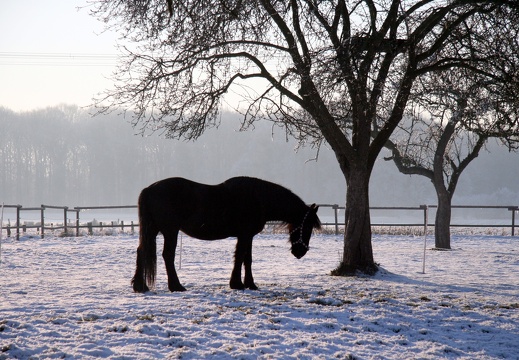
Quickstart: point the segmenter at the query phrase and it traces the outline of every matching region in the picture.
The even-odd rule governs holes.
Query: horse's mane
[[[290,206],[295,206],[306,209],[307,212],[312,210],[307,206],[303,200],[289,189],[273,182],[268,181],[251,177],[242,176],[229,179],[223,183],[232,186],[236,184],[248,184],[245,186],[250,186],[257,189],[262,189],[264,194],[269,194],[269,199],[275,199],[272,203],[283,204],[293,204]],[[276,222],[276,229],[280,229],[282,230],[287,229],[290,233],[302,225],[297,222],[293,223],[286,221],[282,221],[280,222]],[[320,219],[316,216],[312,216],[312,228],[319,229],[321,226]],[[297,221],[302,221],[302,219],[298,219]]]
[[[283,222],[279,224],[279,228],[282,229],[288,229],[289,233],[293,231],[298,228],[301,224],[293,223]],[[315,215],[314,221],[312,223],[312,228],[315,229],[321,229],[321,222],[317,215],[316,217]]]

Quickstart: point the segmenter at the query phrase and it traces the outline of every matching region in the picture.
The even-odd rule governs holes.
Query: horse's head
[[[321,223],[317,215],[318,206],[312,204],[307,210],[304,216],[301,220],[301,224],[289,224],[288,227],[290,235],[290,241],[292,245],[291,251],[294,256],[299,259],[303,257],[307,252],[309,248],[309,243],[310,239],[313,229],[318,229],[321,227]]]

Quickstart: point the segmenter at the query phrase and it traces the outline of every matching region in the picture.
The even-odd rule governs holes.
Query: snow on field
[[[156,291],[144,295],[132,293],[130,282],[134,269],[137,236],[121,235],[115,237],[39,238],[8,239],[3,241],[0,271],[0,359],[17,358],[90,358],[97,357],[119,359],[180,358],[184,359],[207,358],[267,359],[271,358],[424,359],[450,358],[471,359],[519,359],[519,238],[488,236],[455,236],[452,241],[453,251],[426,251],[427,271],[422,275],[423,237],[375,235],[373,243],[376,260],[383,269],[374,277],[337,278],[327,275],[338,263],[342,247],[342,238],[329,235],[316,235],[311,242],[311,250],[299,261],[290,254],[286,235],[261,235],[256,238],[253,247],[253,271],[259,291],[233,291],[228,288],[234,243],[233,239],[210,242],[183,237],[182,261],[179,276],[188,292],[171,294],[167,289],[164,266],[160,257]]]

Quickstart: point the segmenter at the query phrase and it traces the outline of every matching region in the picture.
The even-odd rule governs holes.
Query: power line
[[[0,65],[15,66],[113,66],[118,58],[118,56],[113,54],[100,54],[78,53],[48,53],[26,52],[0,52]]]
[[[100,54],[78,53],[51,53],[29,52],[0,52],[0,66],[4,65],[11,66],[114,66],[119,58],[119,56],[114,54]],[[235,63],[239,63],[240,59],[231,59],[231,62]],[[264,63],[268,65],[268,60]]]

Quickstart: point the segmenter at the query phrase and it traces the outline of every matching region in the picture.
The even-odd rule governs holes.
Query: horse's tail
[[[147,188],[141,191],[138,201],[138,209],[140,229],[139,244],[137,251],[137,266],[136,273],[132,281],[133,287],[136,292],[146,292],[155,285],[157,257],[156,252],[156,237],[158,233],[148,206],[148,193]]]

